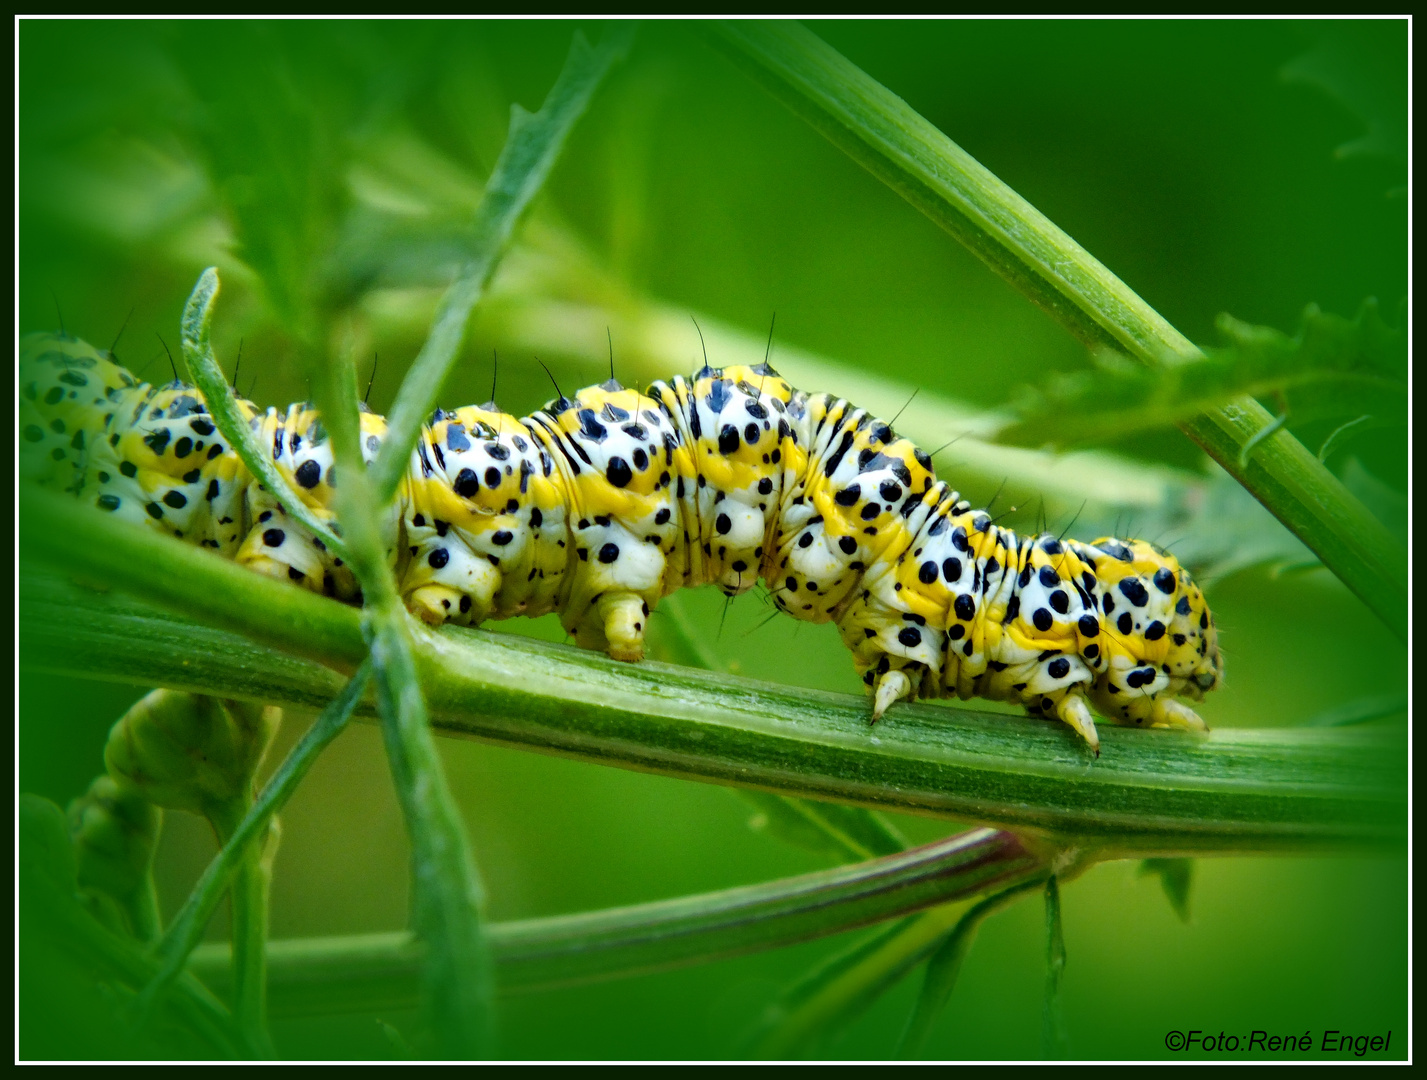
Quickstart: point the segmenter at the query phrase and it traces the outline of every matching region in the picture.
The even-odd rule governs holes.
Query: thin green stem
[[[1067,1056],[1068,1044],[1061,994],[1061,986],[1066,960],[1058,878],[1052,875],[1045,885],[1046,967],[1042,1025],[1042,1039],[1043,1053],[1046,1058],[1060,1059]]]
[[[897,1048],[896,1057],[905,1060],[918,1058],[935,1022],[953,991],[965,958],[973,945],[982,923],[991,915],[1003,909],[1040,884],[1039,879],[1021,883],[981,900],[965,911],[928,960],[923,986],[912,1016]]]
[[[947,231],[1086,344],[1112,347],[1154,368],[1201,357],[1198,349],[1096,259],[911,107],[804,28],[791,22],[717,23],[712,38],[790,108]],[[1407,639],[1407,555],[1392,534],[1287,430],[1279,430],[1258,444],[1246,465],[1239,462],[1240,451],[1275,421],[1256,400],[1245,398],[1188,420],[1181,428],[1313,550],[1397,635]]]
[[[489,924],[487,929],[502,994],[528,993],[663,970],[779,947],[869,925],[1032,878],[1044,880],[1045,864],[1013,835],[995,830],[973,830],[895,855],[760,884],[632,906],[546,918]],[[409,1008],[415,1001],[426,946],[407,933],[272,942],[269,962],[274,1012],[286,1015],[332,1011]],[[228,967],[225,947],[200,946],[191,968],[206,980],[223,981]]]
[[[429,947],[424,982],[424,1005],[440,1057],[462,1059],[489,1057],[493,1030],[494,976],[482,923],[482,887],[462,822],[434,744],[422,685],[413,656],[411,619],[401,601],[382,539],[370,477],[360,458],[355,374],[348,357],[330,364],[320,398],[331,434],[341,482],[337,489],[338,511],[348,539],[352,567],[364,592],[363,629],[369,643],[387,757],[411,844],[415,925]]]
[[[415,926],[428,945],[423,998],[443,1057],[469,1058],[488,1057],[493,1031],[494,970],[482,923],[482,887],[470,850],[465,828],[448,787],[433,740],[402,608],[396,607],[375,618],[372,654],[377,673],[382,730],[393,778],[411,842],[414,880]]]
[[[336,555],[346,558],[346,547],[328,524],[318,517],[300,496],[288,478],[280,472],[268,449],[262,446],[239,407],[236,391],[231,390],[213,352],[210,339],[210,324],[219,289],[217,269],[209,266],[202,274],[185,306],[181,324],[182,350],[191,375],[220,431],[240,457],[250,473],[276,497],[288,513],[321,540]]]
[[[382,506],[389,502],[407,468],[419,434],[461,349],[469,314],[483,295],[525,212],[542,187],[568,137],[609,70],[626,54],[633,40],[634,26],[616,23],[598,47],[589,47],[582,35],[576,34],[566,63],[540,110],[532,115],[513,105],[509,135],[478,206],[468,260],[442,299],[429,336],[402,385],[390,414],[388,432],[373,468],[373,488]]]
[[[271,1056],[271,1041],[267,1029],[266,1006],[266,952],[270,874],[270,863],[265,857],[263,840],[255,838],[239,846],[238,860],[232,876],[230,889],[233,991],[232,998],[234,1019],[250,1045],[259,1048],[264,1056]],[[221,847],[230,844],[253,807],[252,798],[244,798],[229,808],[230,812],[213,818]]]
[[[364,692],[370,675],[370,665],[364,664],[288,754],[252,806],[235,823],[156,948],[157,970],[141,997],[141,1009],[154,1001],[178,978],[229,884],[241,873],[248,879],[239,892],[251,890],[250,852],[261,853],[261,837],[265,835],[272,818],[288,800],[321,752],[343,729]],[[249,955],[234,961],[240,963],[257,966]],[[235,901],[235,923],[239,904]]]
[[[163,932],[155,881],[151,869],[130,898],[127,908],[134,927],[136,937],[141,941],[147,943],[157,942]]]

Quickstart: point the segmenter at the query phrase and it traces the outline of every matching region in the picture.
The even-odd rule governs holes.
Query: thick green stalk
[[[540,190],[571,132],[608,71],[624,56],[633,40],[634,26],[615,23],[599,46],[592,48],[577,33],[565,65],[540,110],[532,115],[513,105],[509,134],[478,206],[468,261],[443,297],[427,340],[409,371],[390,413],[388,434],[373,468],[373,488],[382,505],[390,501],[408,465],[420,432],[459,353],[470,313],[482,297],[524,214]]]
[[[489,925],[488,933],[503,994],[525,993],[663,970],[782,946],[855,928],[1045,875],[1044,863],[1012,835],[994,830],[974,830],[891,856],[761,884],[620,908]],[[414,1003],[424,947],[408,933],[272,942],[269,950],[274,1011],[285,1014],[403,1008]],[[206,980],[223,981],[227,958],[223,945],[200,946],[191,967]]]
[[[1403,731],[1393,727],[1221,730],[1207,736],[1106,726],[1097,761],[1062,726],[953,706],[901,705],[869,731],[866,700],[653,663],[620,664],[598,654],[487,631],[412,629],[415,655],[437,730],[644,771],[1071,837],[1095,848],[1142,858],[1216,852],[1317,851],[1401,845],[1407,822]],[[321,707],[342,685],[331,669],[190,621],[238,622],[237,613],[213,602],[233,574],[246,580],[243,630],[262,641],[290,642],[286,604],[319,605],[331,619],[311,619],[314,634],[290,649],[344,666],[361,613],[246,571],[166,537],[117,522],[70,499],[23,496],[22,542],[29,552],[59,560],[66,573],[159,598],[191,614],[181,621],[118,594],[100,594],[27,567],[21,575],[21,662],[28,668],[84,677],[185,687],[216,695]],[[132,554],[116,563],[111,556],[123,544]]]
[[[203,549],[142,529],[135,529],[93,513],[75,518],[79,504],[69,496],[26,486],[20,492],[21,546],[79,581],[101,588],[116,587],[179,611],[201,610],[206,623],[242,634],[298,656],[308,657],[351,671],[366,657],[358,610],[265,578]],[[322,701],[330,700],[345,680],[329,673],[329,691]],[[44,627],[28,626],[27,631],[44,632]]]
[[[1153,368],[1200,357],[1198,349],[1096,259],[911,107],[804,28],[791,22],[718,23],[711,37],[791,109],[957,239],[1086,344],[1107,346],[1128,353]],[[1247,398],[1203,414],[1181,426],[1183,430],[1310,547],[1393,631],[1406,640],[1408,587],[1405,551],[1388,530],[1285,429],[1259,442],[1244,466],[1239,452],[1275,420],[1257,401]]]

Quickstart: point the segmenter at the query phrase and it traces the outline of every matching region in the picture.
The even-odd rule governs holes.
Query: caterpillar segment
[[[1110,723],[1204,731],[1204,722],[1181,698],[1199,701],[1224,678],[1216,631],[1202,592],[1173,556],[1144,541],[1107,537],[1088,543],[1003,529],[935,476],[929,456],[885,423],[841,398],[796,390],[766,364],[700,370],[638,391],[612,380],[558,398],[522,420],[491,403],[432,414],[383,527],[404,600],[413,614],[433,625],[556,613],[578,644],[629,661],[642,659],[648,619],[661,597],[682,587],[713,584],[732,597],[764,581],[777,608],[805,622],[834,622],[871,697],[874,722],[898,701],[951,696],[1003,700],[1068,725],[1098,754],[1095,713]],[[217,431],[200,393],[176,381],[160,387],[140,382],[105,353],[63,335],[31,335],[22,342],[19,410],[22,475],[74,493],[100,509],[211,549],[263,573],[345,600],[361,599],[354,575],[251,476]],[[321,520],[333,517],[335,475],[330,441],[310,404],[264,410],[238,402],[286,480]],[[370,463],[387,432],[384,419],[362,410],[362,455]]]

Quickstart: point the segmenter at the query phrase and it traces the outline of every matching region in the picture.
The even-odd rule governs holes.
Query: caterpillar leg
[[[1064,694],[1053,706],[1054,715],[1067,724],[1081,736],[1098,757],[1100,753],[1100,747],[1098,735],[1091,712],[1082,694],[1075,692]]]
[[[1206,733],[1209,729],[1206,723],[1193,709],[1174,699],[1157,699],[1153,711],[1153,723],[1158,726],[1165,726]]]
[[[600,598],[596,606],[602,622],[608,653],[612,658],[628,661],[642,660],[644,653],[644,626],[648,613],[648,608],[638,594],[626,592],[622,593],[609,593]]]
[[[574,628],[568,628],[582,648],[606,652],[614,659],[633,662],[644,658],[644,630],[650,608],[638,593],[624,591],[603,593],[587,610],[584,618]]]
[[[886,672],[877,678],[874,690],[874,701],[872,719],[873,724],[884,714],[891,705],[904,698],[915,699],[916,685],[908,676],[904,669],[894,669]]]

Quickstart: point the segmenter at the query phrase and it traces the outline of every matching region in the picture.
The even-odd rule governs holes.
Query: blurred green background
[[[379,231],[419,255],[464,220],[503,141],[509,103],[538,108],[578,25],[558,22],[221,23],[21,22],[19,331],[66,329],[116,353],[150,379],[168,378],[158,334],[174,346],[181,305],[202,267],[218,264],[225,278],[214,335],[227,368],[242,342],[242,390],[264,405],[307,396],[276,290],[235,248],[233,206],[285,206],[292,248]],[[1374,295],[1392,324],[1407,290],[1405,22],[957,22],[813,23],[813,30],[911,104],[1086,247],[1194,340],[1212,345],[1218,312],[1292,332],[1306,303],[1347,316]],[[776,346],[794,348],[983,409],[1005,403],[1019,385],[1086,366],[1084,351],[1051,320],[750,81],[689,24],[650,23],[597,97],[556,168],[532,223],[579,247],[606,283],[760,336],[777,311]],[[1407,899],[1404,859],[1366,858],[1200,860],[1186,926],[1177,920],[1156,883],[1128,863],[1103,864],[1063,890],[1069,960],[1063,987],[1072,1052],[1083,1057],[1161,1057],[1167,1030],[1386,1033],[1406,1053]],[[766,880],[825,864],[749,826],[750,807],[727,790],[448,740],[441,744],[498,920],[567,912]],[[1259,565],[1217,579],[1209,589],[1228,662],[1228,686],[1202,709],[1211,726],[1285,726],[1367,696],[1406,692],[1407,650],[1325,570],[1276,575]],[[521,1058],[736,1056],[741,1035],[784,984],[844,942],[832,940],[698,968],[503,1002],[501,1050]],[[376,729],[359,726],[333,745],[284,814],[271,914],[275,937],[397,929],[407,920],[406,843]],[[927,1053],[947,1057],[1038,1057],[1044,945],[1040,902],[1030,898],[986,925]],[[106,729],[145,688],[29,677],[20,683],[20,788],[67,804],[100,769]],[[772,620],[753,596],[734,603],[720,629],[722,597],[699,592],[688,601],[716,656],[745,675],[857,693],[858,685],[833,629]],[[425,255],[424,271],[364,295],[364,339],[379,356],[370,404],[387,408],[432,312],[441,259]],[[548,382],[498,309],[479,311],[445,401],[452,406],[489,397],[491,348],[502,351],[498,399],[519,416],[550,397]],[[105,1056],[104,1026],[63,980],[31,987],[21,1003],[23,1053]],[[1334,462],[1392,527],[1405,529],[1407,443],[1400,428],[1367,434]],[[280,1051],[295,1056],[392,1056],[379,1019],[404,1029],[413,1017],[391,1014],[276,1023]],[[214,849],[198,820],[168,814],[158,862],[164,911],[172,914]],[[910,978],[827,1047],[836,1058],[889,1055],[918,987]],[[1203,475],[1203,454],[1173,429],[1109,446],[1127,459]],[[603,336],[579,349],[540,354],[566,389],[602,378]],[[305,129],[303,170],[284,171],[255,149],[289,138]],[[995,491],[993,476],[957,477],[951,452],[941,470],[978,501]],[[955,830],[949,822],[897,819],[918,842]],[[561,637],[549,620],[501,624],[499,630]],[[694,369],[695,338],[659,374]],[[524,286],[513,259],[496,286],[517,297]],[[274,759],[308,721],[290,713]]]

